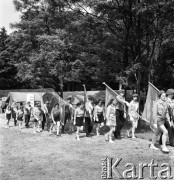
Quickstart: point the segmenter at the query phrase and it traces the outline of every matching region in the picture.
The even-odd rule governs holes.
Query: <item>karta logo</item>
[[[154,162],[154,158],[148,165],[147,163],[143,164],[144,163],[139,163],[138,166],[135,165],[131,163],[126,163],[125,166],[125,170],[122,172],[119,171],[119,166],[122,160],[122,158],[117,158],[114,162],[113,158],[104,158],[106,159],[102,159],[102,173],[101,178],[104,179],[144,179],[144,173],[143,173],[146,167],[146,177],[147,175],[149,179],[172,179],[174,178],[171,176],[171,172],[172,170],[170,165],[166,163],[161,164],[160,166]],[[160,170],[158,169],[156,168],[160,168]],[[148,171],[149,173],[149,175],[147,173]]]

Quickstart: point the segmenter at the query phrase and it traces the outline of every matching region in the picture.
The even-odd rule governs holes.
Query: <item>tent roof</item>
[[[45,92],[9,92],[8,97],[12,98],[11,99],[11,100],[15,100],[17,102],[26,101],[26,95],[29,94],[34,94],[35,101],[41,101],[42,99],[43,94],[45,94]]]
[[[6,96],[11,92],[21,92],[25,93],[40,92],[56,92],[51,88],[47,88],[43,89],[14,89],[4,90],[0,90],[0,98],[4,97],[8,97]]]

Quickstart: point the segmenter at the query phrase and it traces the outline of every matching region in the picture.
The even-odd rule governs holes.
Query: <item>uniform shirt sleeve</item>
[[[126,101],[119,96],[116,97],[116,98],[118,102],[122,103],[123,105],[125,102]]]

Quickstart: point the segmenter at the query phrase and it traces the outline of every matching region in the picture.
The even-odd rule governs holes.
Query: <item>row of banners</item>
[[[148,90],[147,96],[146,98],[146,102],[144,108],[144,110],[142,114],[141,119],[149,123],[150,124],[151,124],[152,118],[152,110],[153,104],[158,98],[158,94],[159,90],[152,84],[149,81]],[[105,108],[106,110],[107,106],[111,99],[115,98],[118,94],[107,85],[104,83],[105,87],[106,85],[105,103]]]

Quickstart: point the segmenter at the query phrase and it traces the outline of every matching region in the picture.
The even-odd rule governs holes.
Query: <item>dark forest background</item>
[[[116,89],[123,88],[136,90],[139,94],[140,90],[146,92],[148,87],[148,81],[152,82],[158,89],[165,89],[174,87],[174,0],[72,0],[13,0],[15,9],[21,13],[21,19],[19,23],[11,24],[11,28],[15,29],[9,36],[3,26],[0,31],[0,89],[35,88],[52,88],[56,91],[74,91],[83,90],[83,84],[86,84],[87,90],[100,90],[105,88],[102,82],[106,82],[111,88]]]

